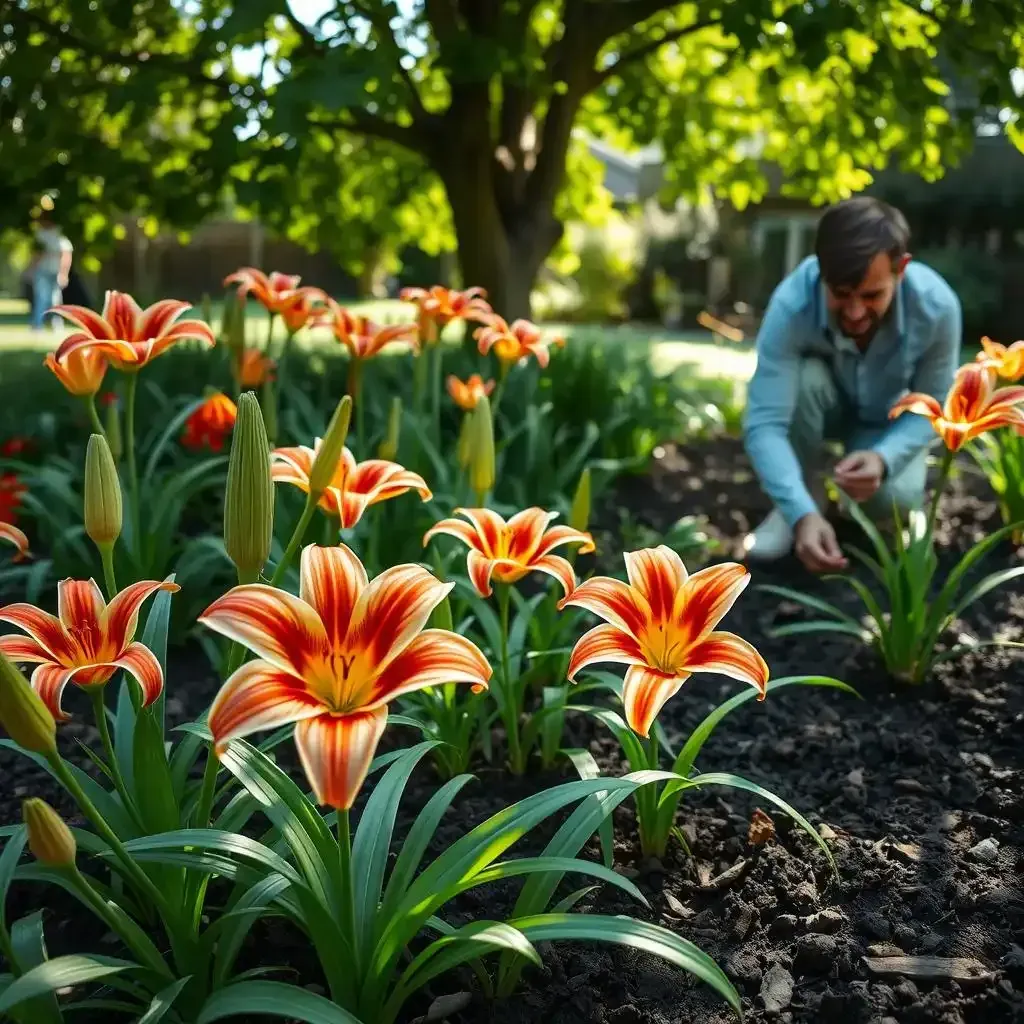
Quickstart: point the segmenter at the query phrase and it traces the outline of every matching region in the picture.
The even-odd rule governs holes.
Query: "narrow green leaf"
[[[845,613],[835,605],[822,599],[798,590],[773,584],[758,584],[757,589],[762,592],[769,593],[822,613],[848,625],[861,629],[860,624],[851,616]]]
[[[167,646],[172,594],[166,591],[158,591],[152,599],[141,641],[155,655],[163,670],[165,679],[167,678]],[[165,726],[165,690],[162,690],[152,708],[158,723],[160,736],[163,737]],[[163,582],[171,583],[175,581],[175,574],[169,574]],[[144,802],[140,794],[136,794],[136,800],[140,805]]]
[[[42,922],[42,911],[37,911],[16,921],[11,928],[11,946],[19,968],[23,973],[38,966],[46,961],[47,955]],[[55,993],[47,992],[30,1001],[22,1008],[22,1012],[32,1024],[61,1024],[62,1019]]]
[[[139,1020],[137,1024],[159,1024],[165,1017],[182,991],[191,979],[190,975],[177,980],[156,994],[153,998],[147,1010]]]
[[[18,864],[27,841],[27,832],[24,825],[14,826],[13,834],[8,839],[0,856],[0,928],[6,928],[6,898]]]
[[[131,969],[139,969],[137,964],[121,959],[91,955],[69,955],[52,959],[28,971],[12,983],[0,997],[0,1013],[4,1013],[31,999],[66,988],[107,977]]]
[[[232,984],[212,994],[205,1003],[196,1020],[196,1024],[206,1024],[229,1017],[243,1018],[249,1015],[273,1016],[311,1024],[367,1024],[329,1000],[304,988],[279,982],[256,980]]]

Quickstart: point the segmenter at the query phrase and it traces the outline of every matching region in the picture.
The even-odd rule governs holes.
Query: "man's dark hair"
[[[909,251],[910,229],[904,216],[898,209],[879,199],[867,196],[858,196],[832,205],[823,215],[818,224],[815,242],[815,250],[823,279],[830,287],[855,288],[864,278],[871,263],[879,253],[886,253],[894,265]]]

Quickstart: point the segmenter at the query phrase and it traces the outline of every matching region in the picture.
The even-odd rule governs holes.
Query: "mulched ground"
[[[750,587],[724,624],[757,644],[775,675],[829,673],[859,688],[862,700],[828,690],[794,688],[746,705],[725,721],[704,750],[700,768],[734,772],[770,788],[803,812],[829,841],[839,868],[838,881],[807,837],[770,808],[778,838],[764,845],[750,846],[747,833],[758,802],[727,789],[703,793],[684,807],[681,818],[694,858],[674,848],[662,864],[638,861],[633,814],[624,806],[615,815],[617,862],[649,897],[651,912],[603,891],[581,905],[595,911],[646,916],[696,942],[722,964],[742,993],[746,1021],[953,1024],[1024,1022],[1024,894],[1020,881],[1024,816],[1024,662],[1005,651],[986,650],[943,666],[929,685],[916,691],[895,688],[855,642],[821,636],[772,640],[769,628],[802,612]],[[606,947],[561,944],[541,949],[546,968],[528,972],[517,996],[496,1006],[471,996],[471,978],[441,978],[421,1003],[409,1006],[408,1022],[427,1012],[431,997],[468,993],[448,1019],[459,1024],[721,1024],[734,1019],[714,993],[651,957]],[[719,558],[731,556],[741,535],[768,511],[737,441],[723,439],[665,452],[650,476],[624,481],[608,506],[624,506],[651,527],[665,529],[684,514],[706,514]],[[507,803],[558,780],[550,775],[520,780],[485,767],[438,831],[437,850]],[[995,507],[969,473],[964,473],[942,509],[940,537],[948,558],[995,523]],[[670,736],[681,737],[740,684],[705,676],[692,680],[661,714]],[[1011,583],[970,612],[964,629],[1019,640],[1024,630],[1024,594]],[[279,923],[254,930],[249,962],[289,962],[312,985],[319,980],[301,939]],[[19,798],[40,791],[40,780],[23,762],[0,750],[7,783],[0,795],[1,820],[15,820]],[[755,568],[754,582],[776,582],[846,602],[844,587],[814,579],[789,560],[769,569]],[[571,723],[568,744],[588,746],[610,774],[624,770],[615,745],[599,727],[579,718]],[[47,896],[47,931],[52,952],[82,944],[83,921],[67,915],[67,903]],[[511,885],[467,893],[452,910],[459,918],[500,916],[516,896]],[[912,979],[901,957],[960,958],[961,981]],[[175,694],[177,714],[198,713],[216,685],[196,664],[186,701]],[[435,783],[424,769],[408,789],[408,819],[429,796]],[[9,900],[8,920],[41,904],[39,889],[21,888]],[[988,568],[1013,563],[1014,551],[994,555]],[[90,948],[111,953],[98,934]],[[72,743],[75,727],[64,728],[63,741]]]

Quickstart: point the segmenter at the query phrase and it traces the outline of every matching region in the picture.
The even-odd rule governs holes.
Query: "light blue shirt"
[[[831,366],[838,386],[858,415],[856,426],[886,426],[890,407],[907,391],[923,392],[943,401],[950,387],[960,359],[962,323],[960,303],[952,289],[938,273],[923,264],[910,262],[898,287],[890,311],[864,353],[834,325],[828,313],[817,258],[812,255],[775,288],[757,335],[757,366],[749,387],[744,423],[746,449],[764,489],[791,526],[806,515],[817,511],[788,435],[796,403],[801,359],[807,356],[822,358]],[[897,475],[915,455],[936,438],[928,420],[909,413],[889,423],[873,447],[884,459],[889,477]]]

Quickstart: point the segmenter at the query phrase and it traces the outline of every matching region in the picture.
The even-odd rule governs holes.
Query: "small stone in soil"
[[[800,882],[789,894],[791,903],[796,909],[811,909],[817,902],[818,897],[816,889],[813,883],[809,881]]]
[[[817,829],[819,835],[823,840],[830,841],[838,838],[838,834],[826,823],[820,823]]]
[[[771,966],[765,974],[760,989],[760,996],[766,1012],[770,1014],[779,1013],[787,1008],[791,1003],[794,987],[794,981],[789,972],[777,963]]]
[[[732,954],[725,960],[724,967],[727,974],[742,984],[754,986],[759,984],[763,976],[754,953],[741,951]]]
[[[869,945],[867,949],[870,956],[877,958],[904,956],[905,952],[903,949],[891,942],[882,942]]]
[[[888,939],[891,934],[891,928],[889,923],[884,916],[876,912],[870,912],[863,914],[858,920],[859,930],[874,938],[883,939]]]
[[[797,919],[794,915],[784,914],[776,917],[771,923],[769,929],[769,933],[772,937],[779,938],[787,938],[791,936],[795,933],[797,924]]]
[[[927,793],[927,789],[922,783],[914,779],[899,778],[893,782],[893,789],[899,792],[910,794],[923,794]]]
[[[753,924],[755,913],[753,909],[749,906],[743,906],[738,915],[732,929],[732,937],[738,941],[742,941],[749,932]]]
[[[833,934],[841,928],[846,919],[841,912],[831,909],[827,909],[807,917],[804,922],[807,931],[814,933]]]
[[[759,808],[755,808],[749,824],[747,840],[749,844],[755,846],[762,845],[774,839],[776,834],[775,826],[771,817]]]
[[[836,939],[831,936],[818,934],[809,934],[800,937],[797,943],[796,954],[796,965],[801,970],[814,973],[827,973],[831,968],[837,957],[838,947]]]
[[[928,981],[952,980],[962,984],[975,984],[991,980],[993,976],[978,960],[963,957],[947,958],[924,956],[875,958],[863,957],[864,964],[871,973],[886,976],[900,976]]]
[[[682,919],[687,919],[693,917],[695,913],[693,909],[685,906],[675,895],[665,892],[665,899],[668,910],[671,914]]]
[[[999,842],[993,838],[986,838],[978,843],[969,850],[969,854],[976,860],[982,863],[991,864],[997,862],[999,857]]]

